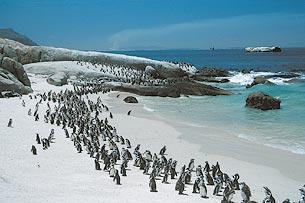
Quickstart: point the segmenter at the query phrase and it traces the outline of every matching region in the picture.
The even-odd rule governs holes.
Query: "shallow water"
[[[305,154],[305,78],[304,74],[300,77],[301,81],[297,83],[287,83],[288,79],[275,77],[268,80],[278,85],[271,86],[265,85],[258,85],[247,90],[245,86],[253,81],[254,77],[260,75],[271,75],[278,71],[286,72],[291,70],[300,69],[305,70],[305,48],[284,48],[281,53],[246,53],[243,49],[209,50],[185,50],[143,51],[126,51],[116,52],[130,55],[134,55],[153,59],[169,61],[183,62],[187,62],[192,64],[199,68],[206,66],[237,70],[231,72],[230,83],[224,84],[213,84],[222,88],[232,91],[235,94],[231,96],[201,97],[184,97],[177,99],[168,98],[148,97],[142,98],[144,107],[147,111],[153,111],[172,121],[185,124],[193,128],[193,132],[198,134],[196,138],[200,142],[200,134],[204,133],[204,128],[210,128],[214,132],[223,136],[235,136],[253,142],[290,151],[299,154]],[[248,95],[256,91],[262,91],[272,96],[280,98],[282,102],[280,110],[264,111],[246,108],[245,101]],[[256,71],[249,74],[243,74],[237,71],[243,69],[252,69]],[[183,134],[186,136],[192,136],[185,133]]]
[[[253,142],[290,151],[294,153],[305,154],[305,83],[292,84],[277,86],[273,86],[259,85],[250,89],[246,89],[238,84],[227,84],[227,88],[235,93],[231,96],[219,96],[213,97],[209,96],[201,97],[182,97],[178,99],[171,98],[145,97],[141,99],[145,106],[144,108],[159,114],[163,117],[172,121],[182,123],[195,128],[206,127],[213,127],[216,135],[221,129],[221,134],[238,137]],[[244,107],[247,95],[254,91],[263,91],[273,96],[278,98],[282,101],[280,110],[263,111]],[[198,134],[198,140],[201,136]]]

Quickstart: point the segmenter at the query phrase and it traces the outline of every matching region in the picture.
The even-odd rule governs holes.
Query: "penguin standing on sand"
[[[171,179],[175,179],[175,176],[177,176],[176,168],[177,160],[176,162],[175,159],[171,165],[170,169]]]
[[[200,197],[201,196],[203,198],[208,198],[207,195],[207,188],[204,182],[203,178],[202,178],[199,184]]]
[[[77,146],[76,146],[78,153],[81,153],[82,152],[82,148],[80,143],[77,143]]]
[[[121,164],[121,168],[120,173],[121,171],[122,176],[127,176],[126,173],[126,169],[124,164]]]
[[[240,190],[239,184],[238,179],[239,181],[239,174],[235,174],[234,176],[233,174],[233,188],[236,190]]]
[[[41,144],[41,141],[38,133],[36,133],[36,140],[37,144]]]
[[[121,185],[120,180],[120,178],[118,170],[115,169],[115,174],[113,180],[114,182],[115,180],[117,185]]]
[[[131,148],[131,144],[129,140],[130,139],[125,139],[125,141],[127,148]]]
[[[149,183],[150,191],[151,192],[157,192],[156,187],[156,183],[155,178],[153,175],[150,179]]]
[[[10,117],[7,127],[12,127],[12,123],[13,123],[12,119]]]
[[[251,193],[250,189],[248,185],[245,184],[247,183],[242,182],[241,185],[241,192],[242,202],[245,202],[246,203],[250,201]]]
[[[233,188],[232,189],[228,183],[223,192],[223,202],[231,202],[231,201],[233,197],[233,195],[235,192]]]
[[[212,177],[209,172],[205,172],[205,178],[207,182],[207,185],[214,185],[214,182]]]
[[[132,110],[129,110],[127,114],[129,117],[130,115]]]
[[[113,164],[112,164],[110,169],[109,172],[110,177],[114,177],[115,175],[116,169],[115,169]]]
[[[221,189],[221,184],[222,186],[221,181],[218,177],[214,182],[216,183],[215,187],[214,188],[213,195],[214,195],[218,196]]]
[[[305,191],[304,187],[305,189],[305,185],[303,186],[304,188],[299,189],[301,193],[301,200],[300,198],[299,203],[305,203]]]
[[[35,146],[33,144],[31,150],[31,153],[32,151],[33,155],[37,155],[37,151]]]
[[[192,193],[197,193],[197,190],[201,190],[199,188],[200,178],[197,178],[194,183],[193,185],[193,189]]]
[[[177,187],[178,193],[179,195],[183,194],[183,193],[185,186],[182,180],[182,178],[179,178],[176,184],[176,189]]]
[[[194,159],[191,159],[189,164],[188,167],[189,171],[193,171],[194,167],[195,167],[194,163]]]
[[[166,146],[162,146],[164,147],[161,149],[159,154],[162,155],[164,155],[166,150]]]
[[[97,170],[101,170],[100,165],[100,164],[96,158],[95,161],[95,169]]]
[[[169,183],[167,182],[168,178],[169,168],[167,165],[164,170],[164,174],[163,178],[162,183]]]
[[[267,187],[263,187],[263,188],[265,192],[266,197],[264,199],[262,202],[263,203],[275,203],[275,200],[270,189]]]

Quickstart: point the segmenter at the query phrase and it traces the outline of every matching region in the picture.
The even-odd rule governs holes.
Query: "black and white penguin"
[[[240,190],[239,183],[238,181],[240,177],[239,178],[239,174],[235,174],[234,176],[233,174],[233,179],[232,184],[233,182],[233,188],[236,190]]]
[[[191,159],[188,166],[189,171],[191,171],[192,172],[195,166],[194,163],[194,159]]]
[[[131,144],[129,140],[130,139],[125,139],[125,141],[127,148],[131,148]]]
[[[200,189],[199,188],[200,178],[197,178],[194,183],[193,185],[193,189],[192,193],[197,193],[197,189],[199,192]]]
[[[205,178],[208,186],[209,185],[214,185],[214,181],[212,177],[209,172],[205,172]]]
[[[245,184],[247,183],[242,182],[241,185],[241,192],[242,202],[248,203],[250,201],[251,193],[250,189],[248,185]]]
[[[267,187],[263,187],[263,188],[265,192],[265,197],[263,201],[261,202],[264,203],[275,203],[275,200],[270,189]]]
[[[185,188],[185,184],[183,183],[182,178],[179,178],[176,184],[176,189],[177,187],[178,193],[179,195],[183,194],[184,188]]]
[[[120,180],[120,178],[118,170],[115,169],[115,174],[113,180],[114,182],[115,180],[117,185],[121,185]]]
[[[129,110],[127,114],[129,117],[130,115],[132,110]]]
[[[221,189],[221,185],[222,185],[221,181],[218,177],[214,182],[216,184],[214,188],[213,195],[214,195],[218,196]]]
[[[12,123],[13,123],[12,119],[10,117],[7,127],[12,127]]]
[[[133,150],[138,151],[139,151],[140,147],[140,144],[137,144],[136,148]]]
[[[113,164],[112,164],[110,169],[109,172],[110,177],[114,177],[115,175],[116,169],[115,169]]]
[[[166,150],[166,146],[163,146],[161,149],[159,154],[162,155],[164,155]]]
[[[32,151],[33,155],[37,155],[37,151],[35,146],[33,144],[31,150],[31,153]]]
[[[305,203],[305,186],[304,184],[303,188],[299,189],[301,194],[301,199],[300,197],[299,203]]]
[[[100,165],[100,164],[97,159],[93,160],[95,161],[95,169],[97,170],[101,170]]]
[[[202,178],[199,184],[200,197],[201,196],[203,198],[208,198],[207,195],[207,188],[204,182],[203,178]]]
[[[121,171],[122,176],[127,176],[126,171],[125,165],[123,164],[121,164],[121,168],[120,173]]]
[[[157,192],[156,187],[156,182],[154,177],[155,176],[151,177],[149,182],[150,192]]]
[[[41,141],[38,133],[36,133],[36,140],[37,144],[41,144]]]
[[[171,179],[175,179],[175,176],[177,176],[176,168],[177,160],[176,162],[175,159],[171,165],[170,169]]]
[[[234,189],[230,187],[230,184],[227,184],[223,192],[223,202],[231,202],[232,198],[233,198],[233,194],[235,193]]]

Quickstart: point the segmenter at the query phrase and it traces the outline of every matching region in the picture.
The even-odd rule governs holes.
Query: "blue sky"
[[[142,49],[208,49],[209,47],[222,48],[253,46],[267,46],[276,45],[284,47],[294,47],[305,46],[305,0],[299,0],[188,0],[84,0],[5,0],[0,0],[0,28],[9,27],[29,37],[39,44],[87,50],[119,50]]]

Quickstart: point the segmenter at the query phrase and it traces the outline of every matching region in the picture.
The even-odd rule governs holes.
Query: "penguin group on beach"
[[[240,182],[240,175],[237,173],[231,176],[224,172],[218,162],[211,164],[207,161],[203,165],[199,164],[197,166],[194,158],[190,159],[188,163],[182,166],[180,171],[177,171],[177,161],[168,155],[170,151],[166,145],[161,145],[160,151],[152,152],[137,143],[133,143],[113,126],[111,122],[116,115],[111,112],[109,107],[104,103],[100,97],[95,100],[91,100],[88,95],[111,92],[111,89],[99,84],[90,84],[92,85],[73,86],[73,90],[62,90],[59,92],[51,91],[34,95],[29,95],[30,99],[34,99],[38,100],[34,108],[28,109],[28,115],[34,117],[34,121],[47,123],[51,125],[60,127],[63,131],[64,137],[74,145],[75,153],[85,153],[92,159],[92,168],[98,173],[106,172],[116,185],[124,184],[124,180],[129,177],[127,171],[136,168],[147,178],[146,186],[150,192],[158,193],[158,183],[169,185],[174,184],[173,190],[179,195],[185,195],[187,187],[192,187],[192,195],[197,195],[204,200],[208,200],[212,196],[221,198],[224,203],[231,202],[234,196],[238,191],[243,203],[251,202],[252,196],[250,186],[244,182]],[[31,151],[33,155],[38,155],[36,146],[41,146],[43,150],[48,149],[54,141],[55,137],[55,130],[51,129],[50,135],[44,138],[38,133],[36,133],[35,140],[36,143],[31,146]],[[265,197],[262,203],[275,203],[275,200],[269,187],[264,187]],[[305,186],[300,189],[301,197],[298,203],[305,203]],[[13,121],[10,119],[7,126],[12,127]],[[42,111],[40,107],[46,105],[46,110]],[[208,187],[213,191],[210,195],[209,192]],[[104,114],[104,119],[100,116]],[[127,114],[130,115],[131,109]]]

